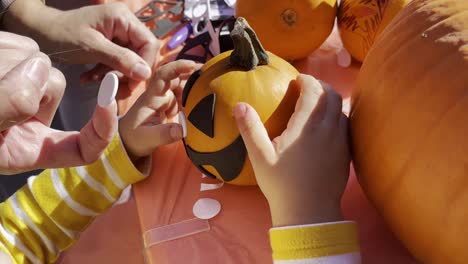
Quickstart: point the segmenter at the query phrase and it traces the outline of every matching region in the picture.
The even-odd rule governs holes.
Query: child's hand
[[[156,72],[148,88],[145,93],[141,95],[125,116],[120,121],[119,128],[120,134],[127,151],[134,162],[141,158],[148,156],[159,146],[174,142],[182,138],[182,127],[178,123],[170,122],[179,112],[181,97],[186,78],[200,66],[192,61],[183,60],[179,60],[167,64],[159,68]]]
[[[271,142],[260,119],[254,109],[247,104],[241,103],[235,107],[234,112],[240,131],[248,151],[258,183],[269,203],[274,226],[298,225],[342,220],[340,202],[349,174],[350,155],[348,147],[348,128],[347,117],[341,112],[342,104],[342,99],[333,89],[310,76],[301,75],[297,80],[302,90],[296,106],[295,112],[292,116],[285,131]]]

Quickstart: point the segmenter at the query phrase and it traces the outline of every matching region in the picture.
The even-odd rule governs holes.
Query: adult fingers
[[[88,48],[94,52],[100,62],[118,71],[122,72],[125,76],[138,81],[142,81],[151,77],[151,68],[140,56],[130,49],[120,46],[107,39],[103,34],[97,31],[90,31],[83,41]]]
[[[114,99],[108,106],[104,107],[97,105],[95,112],[91,120],[81,129],[78,141],[78,147],[80,151],[82,159],[85,163],[91,163],[98,159],[107,146],[112,140],[117,130],[118,123],[117,116],[117,105]]]
[[[35,116],[39,121],[48,126],[50,126],[63,96],[65,90],[66,82],[64,75],[58,70],[52,67],[50,74],[45,93],[41,101],[39,110]]]
[[[151,68],[154,64],[160,47],[160,42],[151,32],[129,9],[127,5],[120,2],[116,2],[102,7],[106,9],[106,14],[107,18],[113,21],[114,27],[112,38],[115,42],[122,44],[121,46],[125,46],[134,51],[146,61]]]
[[[31,54],[39,51],[39,47],[37,43],[33,40],[30,38],[23,36],[7,32],[1,31],[0,32],[0,49],[18,49],[23,50],[30,51]]]
[[[17,123],[29,118],[35,115],[39,109],[41,99],[46,89],[46,83],[49,78],[49,73],[51,66],[50,60],[45,56],[36,56],[24,61],[8,72],[0,82],[0,101],[3,101],[0,104],[0,132]],[[15,88],[12,92],[12,87]]]

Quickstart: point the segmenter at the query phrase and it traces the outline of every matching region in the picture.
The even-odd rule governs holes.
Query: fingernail
[[[240,103],[236,105],[234,109],[234,115],[236,118],[240,118],[244,116],[245,116],[245,115],[247,111],[247,107],[244,103]]]
[[[179,126],[175,125],[173,125],[170,129],[170,137],[171,135],[172,139],[177,140],[181,138],[182,136],[182,132]]]
[[[133,67],[130,78],[131,77],[137,77],[146,80],[150,78],[151,76],[151,68],[148,66],[142,63],[138,63]]]
[[[35,85],[42,91],[45,89],[45,85],[49,77],[49,67],[47,63],[42,58],[38,57],[39,58],[35,58],[31,61],[30,61],[25,70],[27,76],[32,82]]]

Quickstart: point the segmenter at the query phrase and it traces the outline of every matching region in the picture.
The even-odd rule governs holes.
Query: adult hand
[[[96,80],[101,79],[110,69],[117,70],[130,79],[137,81],[142,81],[151,77],[151,68],[155,61],[160,46],[159,42],[145,25],[139,21],[126,5],[120,2],[109,4],[90,6],[68,11],[62,11],[45,6],[37,0],[16,0],[10,7],[9,11],[4,18],[4,25],[10,31],[29,36],[38,41],[41,49],[59,62],[79,64],[93,64],[102,63],[93,70],[83,76],[82,81]]]
[[[0,32],[0,56],[2,60],[0,64],[0,174],[13,174],[25,171],[43,168],[76,166],[90,163],[96,160],[111,140],[117,127],[116,106],[115,101],[105,108],[97,107],[95,114],[88,124],[79,132],[65,132],[53,129],[49,127],[63,94],[65,86],[65,79],[59,71],[51,67],[51,63],[47,56],[39,51],[37,44],[30,39],[5,32]]]

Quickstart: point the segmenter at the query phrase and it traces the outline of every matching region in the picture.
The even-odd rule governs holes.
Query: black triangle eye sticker
[[[212,138],[214,137],[214,116],[216,101],[216,94],[210,94],[202,99],[194,108],[188,116],[188,120],[198,129],[208,136]]]

